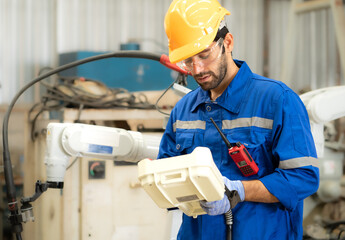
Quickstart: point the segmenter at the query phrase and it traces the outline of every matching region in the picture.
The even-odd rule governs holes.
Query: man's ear
[[[226,50],[226,52],[232,53],[231,52],[233,51],[234,43],[233,35],[231,33],[227,33],[224,39],[224,46]]]

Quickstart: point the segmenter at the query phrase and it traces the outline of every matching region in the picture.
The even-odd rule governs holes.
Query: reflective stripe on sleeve
[[[222,128],[225,129],[231,129],[243,127],[249,127],[253,126],[268,129],[272,129],[273,124],[273,120],[271,119],[257,117],[253,117],[251,118],[240,118],[233,120],[223,120],[222,123]]]
[[[280,169],[291,169],[296,168],[303,167],[311,165],[315,167],[318,167],[318,160],[317,158],[309,157],[300,157],[302,158],[297,158],[286,160],[280,161],[279,166]]]
[[[182,129],[201,129],[205,130],[206,128],[206,122],[204,121],[199,120],[193,121],[183,121],[177,120],[173,125],[173,130],[175,133],[177,128]]]

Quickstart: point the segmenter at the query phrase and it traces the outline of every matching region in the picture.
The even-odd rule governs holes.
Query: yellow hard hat
[[[217,33],[219,26],[225,15],[230,15],[230,12],[221,6],[217,0],[174,0],[171,4],[165,16],[165,29],[169,42],[169,60],[173,63],[175,63],[188,58],[206,49],[213,41]]]

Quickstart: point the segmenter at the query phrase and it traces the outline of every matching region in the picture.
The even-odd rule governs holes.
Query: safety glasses
[[[192,72],[193,69],[195,65],[197,65],[201,67],[204,67],[210,64],[216,60],[221,57],[222,53],[223,43],[223,38],[221,38],[211,47],[207,48],[203,51],[191,57],[181,61],[177,63],[177,67],[178,66],[183,70],[187,71],[188,72]]]

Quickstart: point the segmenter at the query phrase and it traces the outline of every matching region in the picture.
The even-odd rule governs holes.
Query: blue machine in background
[[[177,77],[178,73],[165,67],[158,62],[146,59],[124,58],[110,58],[84,64],[74,68],[64,71],[59,74],[62,76],[77,76],[100,81],[110,88],[124,88],[130,91],[149,91],[166,89]],[[74,61],[105,53],[105,52],[76,51],[78,52],[62,53],[59,57],[59,65],[63,65]],[[192,77],[187,77],[188,84],[187,88],[194,89],[198,86],[197,85]]]

